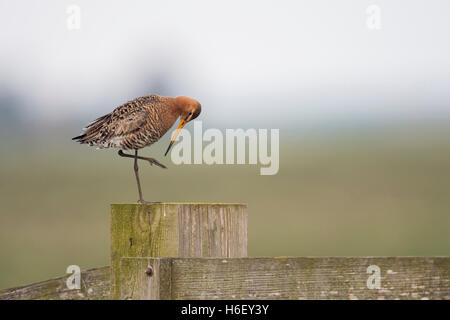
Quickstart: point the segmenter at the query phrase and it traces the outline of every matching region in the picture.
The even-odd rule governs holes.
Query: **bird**
[[[145,95],[129,101],[115,108],[112,112],[102,116],[91,122],[84,128],[82,133],[71,139],[83,144],[87,144],[101,149],[108,148],[119,148],[118,155],[122,157],[134,158],[134,170],[138,189],[139,197],[138,203],[144,204],[148,202],[143,199],[141,185],[139,176],[138,159],[147,161],[152,165],[156,165],[164,169],[168,168],[153,158],[138,156],[138,150],[151,145],[160,139],[172,126],[179,118],[180,121],[176,131],[164,155],[166,156],[182,128],[189,122],[197,118],[201,111],[201,104],[196,100],[186,96],[168,97],[155,94]],[[123,150],[134,150],[134,154],[125,153]]]

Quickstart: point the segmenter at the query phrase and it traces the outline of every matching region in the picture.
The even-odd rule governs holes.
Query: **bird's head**
[[[201,111],[201,104],[196,100],[189,97],[184,96],[180,96],[175,98],[175,100],[176,108],[180,116],[180,120],[184,120],[186,123],[198,117]]]
[[[196,119],[199,115],[201,111],[201,104],[197,100],[184,96],[179,96],[174,99],[176,110],[180,117],[180,122],[178,127],[165,153],[166,156],[174,142],[179,133],[184,126],[190,121]]]

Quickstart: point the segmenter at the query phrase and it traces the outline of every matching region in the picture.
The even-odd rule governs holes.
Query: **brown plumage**
[[[97,119],[87,125],[82,134],[72,139],[84,144],[88,144],[100,148],[120,148],[119,155],[123,157],[127,157],[134,158],[135,162],[134,168],[136,175],[140,199],[139,202],[145,202],[142,198],[142,194],[139,180],[137,159],[146,160],[163,168],[167,168],[153,158],[142,157],[138,156],[138,149],[151,145],[160,139],[173,125],[178,118],[180,118],[180,123],[176,132],[166,152],[168,152],[180,130],[183,128],[186,123],[198,117],[201,111],[201,106],[199,102],[194,99],[188,97],[182,96],[174,98],[161,96],[153,94],[134,99],[116,108],[112,112]],[[122,149],[127,150],[134,149],[136,154],[132,155],[123,153]]]
[[[114,111],[95,120],[86,126],[84,133],[72,139],[84,144],[88,144],[100,148],[108,148],[113,147],[127,150],[131,149],[136,150],[152,144],[160,139],[173,125],[179,116],[187,115],[191,111],[195,112],[189,121],[195,119],[199,114],[201,110],[201,106],[196,100],[186,97],[178,97],[176,98],[164,97],[155,94],[137,98],[117,107]]]

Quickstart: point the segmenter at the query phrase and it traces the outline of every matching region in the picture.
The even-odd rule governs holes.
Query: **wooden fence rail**
[[[121,258],[121,299],[127,299],[450,299],[450,258],[391,257],[324,257],[286,258],[232,258],[228,259],[204,258]],[[151,274],[145,272],[150,267]]]
[[[66,283],[69,275],[36,283],[29,285],[18,287],[0,290],[0,300],[105,300],[110,298],[110,267],[100,267],[102,268],[89,269],[81,272],[81,289],[68,289]]]
[[[325,257],[283,258],[231,258],[227,259],[209,258],[121,258],[122,299],[446,299],[450,299],[450,258],[444,257],[423,258],[417,257]],[[71,290],[66,287],[67,276],[17,288],[0,290],[0,300],[37,299],[68,299],[79,300],[90,299],[94,300],[110,298],[110,267],[104,267],[81,272],[81,290]],[[370,265],[380,267],[380,288],[369,289],[367,283],[374,285],[368,277],[377,277],[373,267],[367,270]],[[153,271],[151,277],[145,272],[150,265]]]

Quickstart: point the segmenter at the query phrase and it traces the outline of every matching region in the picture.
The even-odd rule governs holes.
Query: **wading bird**
[[[118,154],[122,157],[134,158],[134,170],[138,187],[139,197],[138,203],[146,203],[142,196],[142,193],[138,170],[138,159],[149,161],[150,165],[154,164],[162,168],[167,168],[155,159],[146,157],[138,156],[138,150],[154,143],[160,139],[172,126],[180,117],[180,123],[167,149],[166,156],[177,136],[186,123],[198,117],[201,111],[201,106],[199,102],[189,97],[181,96],[174,98],[161,96],[152,94],[147,96],[137,98],[126,103],[118,107],[110,113],[99,118],[93,121],[84,128],[82,134],[72,139],[84,144],[88,144],[101,149],[106,148],[120,148]],[[135,150],[134,155],[124,153],[123,150]]]

